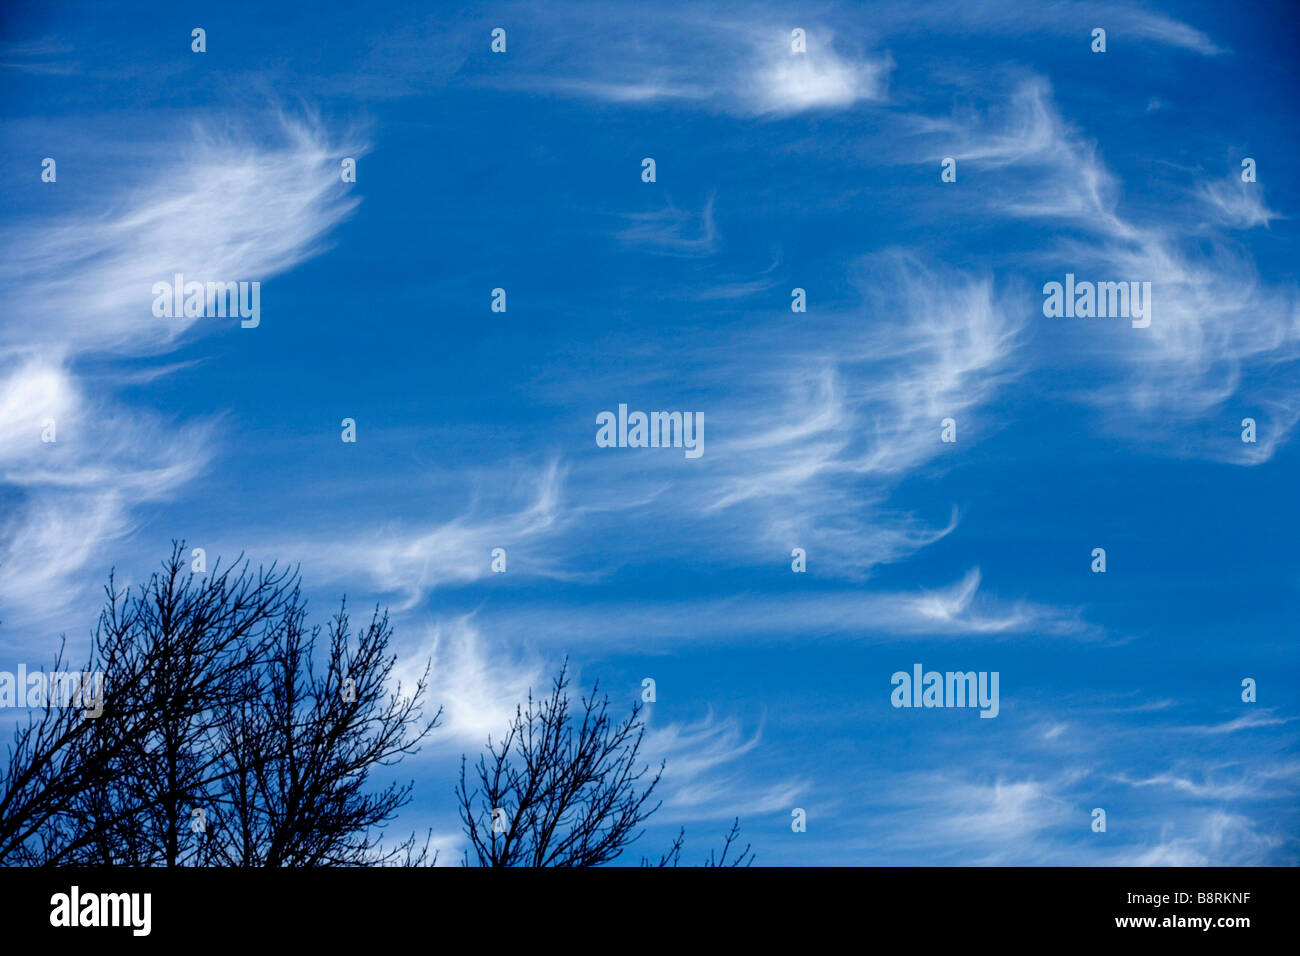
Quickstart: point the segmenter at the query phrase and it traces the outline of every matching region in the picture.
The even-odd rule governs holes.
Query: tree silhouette
[[[221,749],[223,770],[208,830],[213,854],[221,863],[244,866],[355,865],[394,862],[425,862],[423,851],[408,859],[415,837],[388,851],[380,851],[372,834],[409,801],[412,785],[391,784],[377,793],[365,790],[370,770],[414,751],[439,720],[441,709],[428,721],[421,717],[419,703],[427,685],[428,667],[408,698],[386,690],[396,657],[386,654],[392,631],[386,614],[375,613],[353,642],[346,608],[341,608],[328,627],[328,652],[322,674],[314,663],[319,627],[307,632],[296,614],[267,667],[247,675],[248,687],[224,716]]]
[[[412,784],[371,787],[371,773],[416,751],[441,718],[423,714],[429,667],[405,696],[395,676],[388,613],[375,609],[367,626],[353,630],[345,602],[324,628],[309,625],[297,571],[236,563],[197,575],[187,570],[184,544],[174,542],[169,558],[137,589],[119,589],[111,572],[84,672],[103,675],[95,715],[53,699],[17,729],[0,780],[0,865],[288,867],[430,863],[429,846],[414,837],[385,846],[379,834],[412,797]],[[573,706],[566,659],[548,695],[518,706],[504,738],[488,744],[476,767],[477,784],[471,790],[464,756],[455,793],[475,864],[483,866],[594,866],[614,861],[642,834],[645,821],[661,806],[654,798],[665,764],[654,771],[640,757],[646,729],[639,700],[623,720],[613,718],[597,684]],[[718,853],[711,852],[704,866],[746,866],[754,860],[749,845],[739,852],[737,819]],[[685,835],[683,830],[657,862],[642,865],[679,866]]]
[[[620,722],[609,717],[609,696],[599,697],[598,682],[571,713],[567,659],[546,698],[535,699],[530,690],[526,706],[519,705],[504,737],[495,744],[490,738],[474,769],[478,784],[471,789],[467,774],[467,759],[463,757],[456,792],[463,829],[471,844],[462,862],[487,867],[551,867],[594,866],[613,861],[642,834],[641,826],[662,804],[650,802],[663,774],[664,762],[653,775],[639,757],[645,731],[640,700],[634,702],[630,714]],[[749,847],[728,862],[727,857],[740,832],[737,820],[720,854],[711,854],[706,866],[741,866],[753,861]],[[684,839],[684,830],[655,866],[678,866]]]
[[[130,694],[133,705],[157,715],[144,734],[128,729],[112,718],[94,721],[92,739],[111,756],[78,808],[99,825],[98,841],[78,863],[153,866],[199,865],[206,862],[207,841],[200,827],[223,774],[220,732],[224,715],[242,702],[249,686],[246,675],[264,668],[302,603],[296,573],[286,570],[216,566],[205,576],[189,573],[181,546],[174,544],[171,556],[137,591],[118,590],[111,575],[96,637],[97,646],[119,659],[140,663],[128,672],[139,679],[129,686],[120,686],[107,674],[113,696]]]
[[[727,859],[734,847],[738,848],[740,828],[737,817],[725,837],[722,848],[716,852],[712,850],[702,866],[708,868],[730,868],[747,867],[753,864],[754,855],[749,844]],[[685,840],[685,831],[683,827],[679,832],[667,852],[654,862],[643,856],[641,864],[644,867],[679,867]]]
[[[112,754],[100,743],[92,741],[93,722],[85,716],[85,709],[47,701],[44,709],[29,714],[26,724],[16,727],[5,767],[0,768],[0,866],[23,866],[67,862],[93,840],[90,832],[70,830],[66,825],[73,808],[92,781],[101,777]],[[109,703],[101,698],[105,713],[112,711],[123,727],[141,731],[148,725],[150,715]],[[63,672],[65,643],[55,657],[52,672]],[[82,673],[92,673],[97,661],[92,654]],[[121,674],[129,664],[114,669]]]
[[[395,660],[387,651],[392,627],[377,610],[368,627],[352,637],[345,609],[330,622],[323,663],[317,659],[319,629],[308,629],[297,571],[237,564],[196,576],[185,567],[184,544],[174,542],[171,555],[137,590],[119,590],[110,574],[106,603],[93,637],[90,666],[104,675],[104,712],[93,720],[68,707],[48,706],[16,732],[8,767],[0,781],[0,862],[9,864],[174,866],[179,865],[273,866],[423,861],[413,839],[383,852],[372,835],[410,798],[410,786],[366,792],[369,771],[414,751],[439,719],[423,720],[420,709],[427,682],[422,676],[408,698],[386,690]]]
[[[608,716],[609,698],[598,699],[598,684],[582,699],[577,721],[570,715],[567,660],[547,697],[535,700],[530,690],[526,707],[519,706],[504,738],[496,745],[490,740],[476,767],[478,788],[469,790],[464,757],[456,790],[462,822],[479,866],[591,866],[614,860],[639,834],[638,827],[660,804],[649,805],[663,768],[642,784],[649,767],[637,765],[645,730],[636,701],[628,718],[617,723]]]

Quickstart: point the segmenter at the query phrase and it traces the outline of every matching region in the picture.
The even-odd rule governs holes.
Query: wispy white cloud
[[[680,85],[653,77],[640,81],[621,82],[586,79],[532,77],[525,81],[513,81],[530,89],[544,88],[560,94],[568,94],[578,98],[587,98],[616,103],[637,104],[664,100],[707,101],[711,95],[709,89],[688,85]]]
[[[0,235],[0,285],[15,317],[0,324],[0,496],[8,502],[0,534],[0,597],[11,623],[48,618],[91,589],[89,583],[72,579],[92,565],[99,576],[117,557],[105,552],[137,527],[143,506],[169,498],[201,474],[213,455],[211,422],[199,421],[176,427],[160,415],[131,407],[112,394],[113,374],[83,379],[77,368],[86,357],[113,360],[168,352],[192,327],[214,332],[213,319],[159,319],[152,314],[153,285],[179,272],[202,281],[267,281],[320,251],[327,232],[357,204],[337,175],[340,152],[320,127],[276,115],[269,133],[234,124],[222,134],[197,126],[188,141],[148,144],[149,163],[135,185],[107,191],[96,208],[61,220],[9,221]],[[262,299],[266,321],[282,321],[291,314]],[[40,441],[46,419],[55,421],[55,442]],[[350,155],[360,154],[364,144],[353,142]],[[241,332],[236,321],[223,331]]]
[[[655,822],[677,822],[738,817],[751,818],[772,813],[787,813],[809,789],[809,782],[791,777],[761,783],[753,773],[744,771],[745,759],[759,747],[762,734],[761,727],[748,736],[736,718],[717,718],[711,710],[703,719],[690,723],[673,723],[660,727],[651,727],[644,744],[646,756],[654,764],[661,759],[666,762],[660,793],[665,804]]]
[[[804,112],[840,110],[886,99],[892,61],[887,54],[853,53],[837,44],[831,27],[810,21],[797,25],[805,33],[804,50],[793,49],[793,25],[783,26],[786,17],[762,9],[712,14],[691,11],[666,18],[655,11],[627,8],[609,11],[598,21],[583,21],[584,43],[567,36],[563,48],[547,50],[547,60],[532,51],[519,52],[519,67],[508,74],[494,74],[483,82],[513,89],[629,105],[674,104],[759,119],[777,119]],[[563,9],[547,13],[552,19],[566,15]]]
[[[1266,864],[1274,851],[1285,844],[1281,838],[1262,832],[1258,822],[1249,815],[1218,810],[1211,810],[1198,813],[1184,814],[1163,821],[1159,838],[1112,854],[1107,861],[1110,866],[1246,866]]]
[[[881,825],[879,833],[862,842],[876,852],[900,854],[902,859],[940,860],[968,865],[1040,865],[1051,862],[1059,832],[1081,817],[1076,804],[1064,793],[1078,771],[1072,771],[1048,777],[1030,775],[977,778],[942,772],[923,772],[888,775],[888,787],[880,796],[881,803],[874,816]]]
[[[78,72],[78,63],[69,56],[77,51],[73,45],[50,38],[24,40],[0,43],[0,68],[34,74],[55,75],[68,75]]]
[[[702,257],[712,255],[719,247],[720,240],[713,210],[714,198],[711,194],[697,214],[680,209],[669,202],[663,210],[625,215],[630,224],[616,234],[625,243],[641,246],[660,254],[685,257]]]
[[[1290,796],[1300,781],[1300,763],[1290,761],[1276,765],[1264,763],[1213,766],[1201,769],[1186,767],[1134,779],[1121,774],[1118,780],[1136,788],[1166,788],[1196,799],[1212,801],[1230,801],[1255,800]]]
[[[508,729],[517,706],[525,705],[530,689],[535,695],[548,693],[553,674],[548,671],[546,659],[518,646],[507,646],[486,636],[471,615],[427,623],[421,639],[402,648],[397,676],[404,688],[412,687],[428,663],[431,671],[426,700],[431,708],[443,707],[443,718],[425,748],[433,755],[447,751],[477,753],[490,739],[499,740]]]
[[[1050,777],[975,783],[951,779],[914,780],[910,786],[921,795],[919,809],[900,812],[896,837],[889,842],[897,848],[940,853],[969,865],[1073,865],[1086,864],[1114,866],[1224,866],[1261,865],[1284,843],[1281,839],[1261,831],[1258,821],[1249,814],[1212,809],[1190,809],[1175,813],[1146,812],[1127,826],[1138,833],[1137,839],[1116,846],[1089,830],[1091,808],[1074,793],[1080,780],[1072,773]],[[901,826],[909,818],[912,826]]]
[[[1100,7],[1105,16],[1113,16],[1121,33],[1162,43],[1169,46],[1208,56],[1216,56],[1229,52],[1207,34],[1189,25],[1159,13],[1137,9],[1125,5]]]
[[[773,594],[744,593],[733,597],[685,601],[587,602],[583,606],[558,609],[539,607],[482,612],[497,630],[528,634],[534,641],[557,647],[622,644],[635,640],[645,647],[663,647],[681,643],[786,640],[793,634],[809,640],[825,637],[874,641],[885,639],[977,636],[1013,638],[1020,635],[1094,641],[1100,634],[1084,620],[1077,608],[1062,608],[1025,601],[1007,601],[979,591],[980,575],[976,568],[954,584],[941,588],[903,591],[827,590]]]
[[[1135,45],[1146,51],[1154,44],[1176,50],[1210,57],[1229,52],[1205,32],[1165,14],[1124,3],[1096,2],[1092,0],[1056,0],[1048,4],[971,3],[966,0],[925,0],[875,4],[871,8],[871,27],[885,37],[913,33],[956,35],[968,40],[972,35],[1031,37],[1040,43],[1046,37],[1059,44],[1078,44],[1087,49],[1094,26],[1108,31],[1108,43],[1128,49]]]
[[[1218,224],[1236,229],[1247,229],[1262,225],[1268,227],[1272,220],[1282,218],[1280,214],[1268,208],[1263,202],[1263,190],[1259,183],[1245,183],[1238,174],[1230,177],[1199,183],[1199,194],[1209,213]]]
[[[108,566],[102,549],[126,536],[136,526],[135,508],[169,498],[176,489],[200,475],[207,462],[210,425],[201,421],[177,429],[155,414],[89,396],[66,366],[37,352],[0,362],[0,497],[7,502],[0,525],[0,603],[11,626],[56,619],[62,611],[98,589],[81,578],[81,572],[97,560]]]
[[[302,555],[315,580],[348,580],[358,572],[383,593],[402,593],[409,608],[433,587],[467,583],[488,575],[490,548],[507,547],[512,572],[574,579],[574,570],[555,557],[554,545],[580,526],[582,517],[600,514],[602,525],[625,529],[628,541],[662,526],[656,515],[691,513],[715,528],[734,559],[773,562],[802,546],[822,576],[861,580],[878,564],[902,560],[953,531],[958,520],[955,508],[933,522],[890,506],[890,494],[899,481],[929,467],[939,469],[954,446],[942,441],[943,419],[954,418],[963,447],[999,427],[984,412],[1000,389],[1017,377],[1022,323],[989,277],[933,267],[904,252],[890,252],[863,258],[852,270],[863,297],[859,306],[822,317],[822,333],[801,346],[789,346],[784,325],[764,323],[700,373],[718,387],[706,405],[706,456],[683,467],[681,456],[576,458],[537,477],[529,504],[510,504],[499,497],[476,513],[433,523],[408,520],[364,527],[327,532],[277,544],[281,552]],[[1056,614],[1021,604],[944,621],[932,605],[916,605],[906,615],[938,631],[952,628],[1014,634],[1030,620],[1054,619],[1053,628],[1073,631],[1072,612]],[[565,382],[566,389],[600,390],[603,403],[627,389],[621,382]],[[772,350],[781,350],[782,362],[771,362]],[[560,497],[561,478],[572,487]]]
[[[1246,252],[1209,227],[1265,225],[1278,215],[1265,208],[1257,183],[1243,191],[1216,178],[1198,191],[1198,204],[1185,209],[1164,208],[1134,221],[1120,211],[1120,186],[1089,142],[1062,120],[1044,80],[1032,80],[1021,85],[1002,112],[983,119],[969,117],[919,122],[918,128],[935,142],[929,158],[946,155],[1007,169],[980,197],[993,214],[1053,224],[1059,229],[1048,254],[1037,254],[1035,261],[1110,281],[1146,281],[1152,283],[1151,325],[1143,329],[1093,324],[1082,330],[1066,329],[1062,334],[1095,362],[1124,371],[1120,387],[1077,393],[1074,397],[1101,410],[1116,431],[1160,439],[1184,454],[1189,445],[1185,430],[1167,428],[1168,423],[1201,422],[1207,413],[1228,403],[1260,422],[1258,442],[1246,445],[1227,433],[1218,444],[1195,446],[1199,454],[1247,465],[1267,460],[1300,418],[1295,386],[1300,353],[1300,298],[1294,285],[1266,285]]]
[[[1275,716],[1272,709],[1265,708],[1218,724],[1189,726],[1181,728],[1182,731],[1213,735],[1234,733],[1243,730],[1255,729],[1261,727],[1282,725],[1293,719]]]
[[[339,176],[340,158],[364,152],[364,143],[332,143],[322,129],[279,116],[269,138],[239,129],[195,125],[191,139],[168,145],[171,156],[137,185],[106,197],[100,210],[64,221],[12,224],[0,240],[5,252],[0,279],[25,322],[5,324],[0,331],[0,343],[57,347],[76,352],[104,350],[136,356],[167,351],[196,323],[206,332],[221,320],[154,317],[152,286],[179,273],[200,281],[268,281],[322,250],[327,233],[350,213],[359,201]],[[278,308],[263,289],[263,321],[293,321],[292,309]]]
[[[740,394],[715,414],[714,463],[704,504],[705,513],[732,513],[768,547],[818,549],[824,572],[855,576],[880,563],[901,559],[952,531],[955,521],[934,527],[888,508],[888,496],[896,481],[940,460],[953,446],[942,441],[943,420],[954,418],[961,443],[994,429],[978,423],[978,410],[1017,375],[1020,322],[988,278],[933,268],[902,252],[892,252],[863,258],[854,271],[863,298],[861,310],[824,320],[816,345],[801,352],[787,347],[779,368],[734,373],[734,378],[757,386],[752,395]],[[763,340],[759,349],[778,347]]]
[[[773,274],[782,261],[778,255],[769,266],[755,277],[715,277],[707,287],[686,292],[682,290],[674,290],[674,296],[681,296],[703,301],[726,301],[750,298],[770,291],[779,285],[779,279]]]
[[[1278,767],[1270,754],[1237,754],[1228,764],[1212,756],[1183,759],[1176,768],[1146,774],[1152,755],[1138,748],[1147,731],[1139,724],[1087,721],[1088,733],[1070,739],[1053,731],[1065,725],[1049,718],[1049,733],[1031,705],[1025,713],[1043,750],[1009,750],[1004,737],[995,742],[964,738],[957,742],[931,739],[932,759],[947,767],[949,753],[959,769],[898,771],[871,782],[858,798],[872,807],[878,830],[850,841],[850,850],[903,859],[978,865],[1234,866],[1285,862],[1288,841],[1262,821],[1277,817],[1268,807],[1293,803],[1299,773],[1294,760]],[[1092,810],[1099,806],[1108,813],[1106,832],[1092,831]],[[1113,789],[1111,781],[1129,788],[1121,799]],[[985,773],[972,769],[985,766],[997,769]]]
[[[305,571],[318,583],[364,580],[376,593],[401,595],[400,609],[409,610],[433,589],[468,583],[492,576],[492,550],[503,548],[509,577],[580,577],[560,566],[546,546],[572,521],[573,515],[562,506],[563,468],[555,461],[519,482],[526,498],[510,510],[500,497],[483,510],[473,503],[454,517],[435,522],[391,521],[377,527],[363,520],[298,538],[280,536],[262,546],[267,553],[300,555]]]

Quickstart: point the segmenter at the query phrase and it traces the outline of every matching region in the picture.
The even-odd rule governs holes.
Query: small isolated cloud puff
[[[825,30],[808,30],[806,52],[793,52],[789,35],[755,44],[756,65],[749,76],[744,97],[755,113],[780,116],[812,110],[844,109],[862,101],[879,101],[885,98],[892,61],[887,57],[876,59],[857,59],[841,55],[834,49],[830,32]]]

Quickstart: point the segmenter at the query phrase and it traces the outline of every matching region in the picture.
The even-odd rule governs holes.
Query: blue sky
[[[737,815],[762,864],[1294,864],[1300,861],[1297,659],[1300,310],[1296,281],[1295,9],[1287,5],[899,2],[865,5],[486,4],[431,13],[416,3],[268,11],[264,4],[12,5],[0,30],[4,208],[0,229],[0,665],[47,662],[61,632],[84,642],[109,568],[138,581],[180,536],[215,554],[300,562],[319,618],[339,600],[392,606],[406,671],[430,657],[446,723],[400,773],[418,785],[397,829],[433,829],[447,863],[462,849],[451,792],[455,769],[564,658],[628,705],[654,677],[648,749],[668,761],[663,806],[639,848],[657,853],[684,824],[689,858],[705,855]],[[261,321],[155,318],[151,286],[173,276],[261,283]],[[891,707],[891,674],[913,667],[999,673],[1001,712]],[[1042,287],[1065,277],[1152,283],[1152,320],[1044,317]],[[596,414],[618,408],[702,412],[705,450],[596,447]],[[492,28],[506,29],[506,53],[490,52]],[[507,572],[490,571],[494,547],[507,549]],[[490,311],[493,288],[507,290],[507,312]],[[356,419],[357,442],[340,441],[342,419]],[[356,183],[340,180],[344,157],[357,159]],[[956,159],[957,182],[940,181],[943,158]],[[193,27],[206,30],[206,53],[190,51]],[[42,158],[57,160],[56,182],[41,181]],[[807,312],[791,312],[792,289],[806,290]],[[791,832],[792,809],[806,810],[807,832]]]

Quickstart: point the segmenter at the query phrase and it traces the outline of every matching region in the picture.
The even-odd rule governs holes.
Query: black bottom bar
[[[1032,869],[846,868],[842,869],[652,870],[614,868],[596,871],[490,873],[478,869],[393,869],[357,870],[0,870],[0,907],[6,944],[33,938],[185,943],[366,944],[422,932],[443,943],[446,929],[482,933],[499,940],[574,939],[572,932],[607,928],[625,939],[629,930],[673,940],[690,927],[709,927],[709,937],[734,941],[793,931],[807,941],[847,931],[864,940],[876,932],[911,935],[924,944],[946,939],[972,942],[1091,938],[1203,941],[1220,947],[1285,931],[1292,922],[1300,869]],[[84,926],[89,921],[119,925]]]

